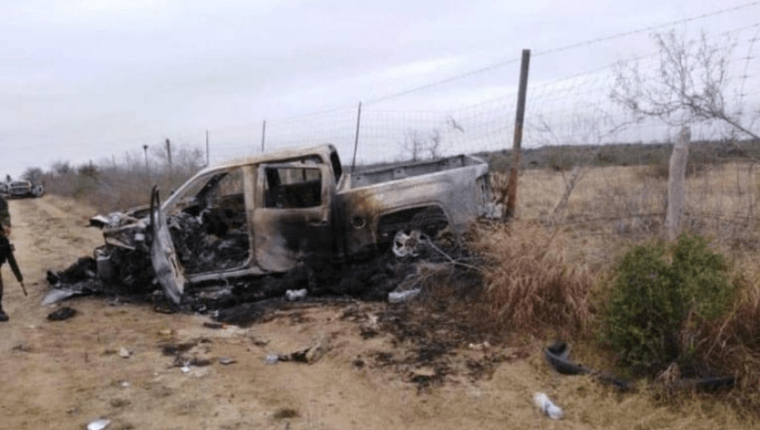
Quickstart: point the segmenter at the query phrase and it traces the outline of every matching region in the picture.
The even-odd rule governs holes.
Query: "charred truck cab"
[[[237,159],[205,169],[189,180],[161,204],[158,191],[154,189],[147,217],[145,211],[94,218],[93,223],[103,227],[106,245],[95,251],[100,276],[109,281],[123,280],[124,274],[114,274],[114,260],[121,260],[120,253],[141,251],[149,255],[156,277],[169,298],[176,303],[181,302],[187,285],[223,282],[233,279],[288,271],[311,259],[344,260],[407,237],[414,230],[430,235],[447,227],[459,234],[476,216],[486,214],[490,200],[487,164],[475,157],[463,156],[428,162],[414,163],[369,171],[352,176],[343,173],[338,153],[331,144],[312,148],[282,151]]]

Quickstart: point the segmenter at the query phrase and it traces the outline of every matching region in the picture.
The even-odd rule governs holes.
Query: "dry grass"
[[[732,392],[729,398],[738,406],[746,408],[753,413],[760,415],[760,353],[760,283],[755,269],[753,279],[745,278],[746,274],[735,273],[734,283],[738,290],[737,299],[731,312],[716,320],[694,328],[689,334],[693,339],[697,353],[710,367],[728,375],[732,375],[738,377],[738,388]],[[747,266],[740,266],[736,271],[747,272]],[[756,261],[753,265],[757,269]]]
[[[667,205],[667,180],[647,174],[648,166],[630,166],[626,167],[604,167],[590,168],[575,185],[566,207],[559,217],[554,212],[566,189],[564,173],[545,169],[522,171],[519,184],[518,213],[521,219],[538,220],[545,224],[571,225],[588,233],[624,236],[638,241],[662,233],[661,229]],[[750,163],[738,162],[705,167],[687,179],[687,201],[685,226],[694,232],[733,245],[749,246],[752,240],[760,243],[760,239],[755,232],[758,226],[760,168]],[[500,174],[494,174],[493,184],[497,194],[505,182]]]
[[[564,242],[561,232],[551,236],[539,223],[517,222],[508,226],[500,225],[477,229],[471,243],[474,250],[485,258],[484,291],[488,318],[501,324],[506,330],[528,332],[537,334],[550,329],[560,335],[568,336],[579,333],[590,316],[589,293],[594,283],[594,277],[582,266],[567,263],[564,250]]]

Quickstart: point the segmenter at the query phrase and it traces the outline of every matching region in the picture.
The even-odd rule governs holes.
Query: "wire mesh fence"
[[[691,126],[692,142],[711,142],[716,145],[694,150],[692,172],[702,171],[691,179],[692,196],[700,196],[688,210],[695,228],[724,219],[734,228],[738,219],[746,225],[754,222],[758,180],[753,155],[760,152],[748,143],[760,124],[760,23],[756,18],[760,1],[699,16],[583,42],[534,52],[531,64],[522,147],[529,153],[524,157],[521,213],[576,225],[615,217],[617,231],[643,231],[655,228],[666,204],[662,182],[670,146],[682,125]],[[432,158],[462,153],[487,153],[495,172],[508,165],[514,130],[519,62],[512,58],[456,76],[362,102],[360,116],[358,104],[284,118],[273,118],[224,129],[210,130],[210,162],[277,149],[331,143],[337,147],[345,164],[351,162],[356,143],[356,162],[364,164]],[[663,37],[673,34],[687,54],[685,58],[686,84],[707,88],[710,82],[693,62],[703,61],[706,73],[718,73],[720,80],[710,91],[718,93],[723,111],[734,123],[726,122],[725,118],[669,115],[645,116],[613,95],[629,84],[657,82],[670,72],[661,66],[669,53],[659,49],[653,34]],[[732,166],[710,165],[706,162],[720,150],[741,162]],[[714,59],[726,60],[718,65],[700,57],[700,45],[716,49]],[[735,151],[726,146],[731,139],[733,144]]]
[[[344,156],[350,155],[358,138],[357,159],[362,163],[384,162],[433,157],[465,152],[499,151],[510,147],[514,130],[516,90],[512,85],[491,86],[488,96],[477,102],[445,108],[446,103],[437,101],[434,93],[437,87],[421,87],[419,96],[412,91],[363,103],[357,138],[357,106],[352,106],[279,120],[267,119],[263,145],[265,150],[329,142],[335,144]],[[529,85],[523,141],[524,148],[548,146],[671,142],[679,128],[661,118],[636,118],[621,104],[614,101],[612,95],[626,68],[634,68],[646,79],[658,79],[661,58],[651,42],[651,51],[583,72],[548,80],[537,81],[532,78]],[[717,34],[700,34],[688,29],[673,29],[687,37],[702,37],[730,51],[722,89],[727,110],[749,126],[757,115],[760,62],[756,56],[760,22]],[[695,141],[728,138],[731,127],[720,121],[705,119],[691,124]],[[553,53],[539,55],[532,60],[531,73],[541,69]],[[262,147],[251,135],[250,144],[238,146],[243,151],[260,151]],[[234,152],[235,144],[224,146],[224,153]],[[396,106],[409,106],[409,97],[417,101],[413,109]],[[260,136],[251,125],[247,132]],[[444,88],[442,92],[450,94],[450,89]],[[489,70],[491,75],[502,70]],[[453,95],[448,104],[458,99]],[[462,80],[475,79],[465,75]],[[465,88],[473,83],[463,82]]]

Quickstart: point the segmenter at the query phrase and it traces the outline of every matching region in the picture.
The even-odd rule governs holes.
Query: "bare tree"
[[[443,147],[443,139],[441,133],[438,129],[433,129],[427,136],[425,133],[415,129],[408,129],[404,138],[403,148],[404,152],[410,155],[412,161],[418,161],[426,158],[435,159],[442,157]]]
[[[429,154],[431,159],[437,159],[441,157],[442,147],[442,139],[440,131],[438,129],[434,129],[430,134],[428,144],[426,148]]]
[[[707,121],[717,121],[727,126],[732,137],[742,136],[760,140],[760,136],[752,128],[755,119],[748,122],[743,114],[742,97],[728,98],[731,53],[737,44],[727,36],[710,40],[703,32],[699,40],[687,40],[684,35],[671,31],[664,33],[654,33],[653,38],[659,51],[659,66],[652,72],[641,71],[638,63],[619,65],[611,95],[612,100],[624,106],[638,119],[655,117],[671,125],[680,126]]]
[[[61,176],[65,176],[71,173],[73,169],[68,161],[55,161],[51,166],[51,171],[54,175]]]
[[[31,167],[26,169],[23,173],[21,177],[25,180],[30,182],[33,184],[38,184],[41,182],[43,175],[43,169],[36,167]]]
[[[410,128],[406,130],[402,147],[403,151],[411,156],[412,161],[418,161],[426,158],[435,160],[441,158],[449,145],[445,136],[451,133],[464,133],[464,129],[453,117],[449,116],[445,121],[446,128],[442,132],[440,127],[433,128],[426,132]]]
[[[417,161],[419,160],[424,149],[425,142],[421,134],[418,130],[412,129],[408,129],[404,137],[404,141],[403,146],[404,152],[410,155],[412,161]]]

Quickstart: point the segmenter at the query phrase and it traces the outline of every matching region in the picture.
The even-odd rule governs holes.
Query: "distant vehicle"
[[[34,185],[29,181],[23,180],[11,181],[7,186],[7,193],[12,197],[41,197],[44,193],[44,187],[41,185]]]

